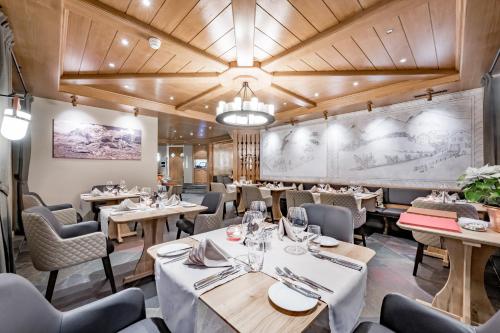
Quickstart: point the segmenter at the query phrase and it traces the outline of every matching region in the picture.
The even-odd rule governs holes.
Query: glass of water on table
[[[318,253],[320,252],[320,248],[321,240],[320,242],[321,234],[321,227],[317,225],[309,225],[307,229],[308,236],[307,237],[307,248],[309,252],[314,253]]]

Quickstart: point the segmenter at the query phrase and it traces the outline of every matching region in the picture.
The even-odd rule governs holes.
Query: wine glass
[[[249,209],[251,211],[257,211],[261,212],[262,215],[264,220],[267,218],[267,207],[265,202],[263,201],[252,201]]]
[[[119,187],[121,191],[121,192],[125,192],[125,191],[127,187],[126,188],[126,184],[125,180],[121,180],[119,186]]]
[[[288,210],[287,219],[291,222],[293,232],[297,241],[298,245],[293,245],[285,247],[285,251],[290,254],[296,255],[300,255],[306,253],[306,250],[299,244],[303,241],[302,232],[307,228],[308,222],[307,215],[305,209],[301,207],[292,207]]]
[[[150,187],[144,187],[141,189],[140,196],[141,200],[146,206],[147,204],[147,202],[151,196],[151,194],[152,192]]]
[[[252,236],[252,237],[256,235],[259,229],[259,224],[263,219],[262,213],[259,211],[254,211],[248,210],[250,211],[245,212],[241,224],[242,222],[242,233],[245,235]]]
[[[160,198],[160,202],[162,202],[165,198],[167,194],[166,187],[164,186],[159,186],[158,191],[158,197]]]
[[[107,181],[106,184],[106,188],[107,192],[113,192],[111,191],[115,188],[114,187],[113,181]]]

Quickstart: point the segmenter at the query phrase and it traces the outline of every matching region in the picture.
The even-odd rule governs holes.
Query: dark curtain
[[[15,272],[14,259],[12,247],[12,225],[10,215],[9,189],[11,186],[11,146],[9,141],[0,136],[0,272]],[[0,94],[10,94],[12,91],[12,59],[11,54],[13,43],[13,34],[9,26],[6,16],[0,10]],[[0,123],[3,118],[3,109],[8,106],[9,100],[6,98],[0,98]]]
[[[12,193],[13,201],[13,224],[16,234],[24,235],[24,231],[22,221],[22,194],[28,192],[28,185],[27,185],[31,151],[31,126],[30,126],[25,137],[21,140],[12,142],[12,163],[13,185]],[[31,104],[33,97],[28,93],[23,103],[23,108],[26,112],[31,113]]]
[[[484,126],[484,150],[485,164],[496,165],[500,165],[500,73],[495,74],[495,67],[500,67],[499,63],[500,61],[495,61],[498,63],[492,65],[490,72],[484,75],[481,82],[484,88],[483,112],[484,116],[483,122]]]

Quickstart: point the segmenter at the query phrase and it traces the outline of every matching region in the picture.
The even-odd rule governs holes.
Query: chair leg
[[[55,270],[50,272],[48,283],[46,291],[45,297],[50,303],[52,298],[55,286],[58,273],[58,270]]]
[[[235,212],[236,216],[238,216],[238,210],[236,200],[233,201],[233,205]]]
[[[180,228],[178,228],[177,233],[177,235],[176,239],[180,239],[181,233],[182,232]]]
[[[137,231],[137,228],[138,224],[139,223],[135,222],[133,231]]]
[[[169,229],[168,219],[166,220],[166,224],[167,232],[171,231]]]
[[[102,262],[104,267],[105,274],[110,283],[112,293],[116,293],[116,289],[114,277],[110,260],[109,256],[107,256],[102,258]]]
[[[418,243],[418,245],[415,257],[413,273],[413,276],[417,276],[418,266],[422,261],[423,259],[424,249],[424,244],[420,243]]]
[[[223,205],[223,220],[225,218],[226,214],[226,202],[224,202]]]
[[[362,242],[364,247],[366,247],[366,236],[364,231],[363,230],[361,235],[362,237]]]

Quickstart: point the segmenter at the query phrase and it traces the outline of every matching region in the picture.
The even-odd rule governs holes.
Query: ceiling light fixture
[[[287,104],[287,102],[283,102],[283,105],[286,106]]]
[[[393,31],[393,29],[388,29],[387,31],[386,29],[386,34],[391,34]]]
[[[206,105],[204,107],[205,109],[209,109],[207,108],[210,106]]]
[[[249,86],[248,82],[245,81],[232,102],[228,102],[220,101],[218,106],[216,109],[216,121],[224,125],[239,127],[258,127],[268,125],[275,121],[274,112],[274,104],[264,104],[263,102],[259,102],[258,98]]]
[[[161,40],[158,38],[154,37],[150,37],[148,40],[149,45],[151,49],[158,50],[161,46]]]
[[[111,68],[115,68],[115,64],[114,63],[110,63],[107,65]]]
[[[208,129],[211,130],[212,130],[212,126],[209,126]]]
[[[149,0],[142,0],[142,4],[147,7],[149,7],[151,5],[151,1]]]
[[[400,63],[404,63],[408,60],[405,58],[403,58],[399,60]]]
[[[318,97],[319,95],[318,91],[317,93],[316,91],[314,94],[314,97]]]
[[[128,39],[124,38],[121,39],[121,44],[125,46],[128,46],[129,44],[129,43]]]
[[[169,98],[170,100],[174,100],[174,96],[170,96]]]
[[[124,85],[125,90],[126,89],[127,89],[131,88],[127,85]]]
[[[359,84],[358,80],[357,82],[356,80],[354,83],[353,81],[353,86],[358,86]]]
[[[12,108],[6,108],[4,111],[3,119],[0,131],[2,135],[7,139],[13,141],[19,140],[24,138],[26,134],[31,118],[31,114],[21,111],[20,97],[15,95],[11,96],[3,96],[6,97],[12,97]]]
[[[192,132],[190,132],[190,136],[193,136],[195,134]]]

